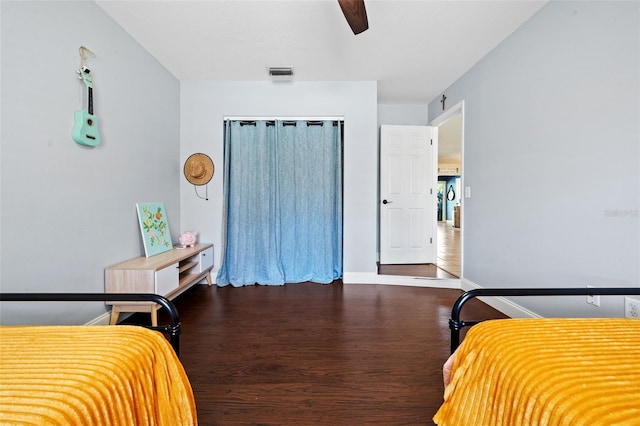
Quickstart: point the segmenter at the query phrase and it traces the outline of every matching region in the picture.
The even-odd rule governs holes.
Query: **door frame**
[[[376,284],[399,285],[422,287],[441,288],[460,289],[464,271],[464,261],[463,257],[464,249],[464,240],[463,236],[464,230],[464,217],[466,208],[461,210],[461,242],[461,271],[460,278],[454,279],[429,278],[421,277],[410,277],[386,275],[377,273],[375,282]],[[459,112],[461,116],[462,127],[461,132],[461,185],[464,189],[464,153],[465,113],[464,100],[461,100],[447,111],[432,120],[427,126],[437,127],[441,125]],[[437,221],[437,213],[433,218]],[[378,151],[378,161],[380,160]],[[379,172],[378,179],[380,179]],[[437,176],[435,180],[437,182]],[[380,220],[378,215],[378,221]]]
[[[465,217],[467,209],[464,208],[464,201],[467,197],[467,193],[470,192],[465,185],[465,160],[464,156],[465,136],[465,103],[463,99],[451,108],[432,120],[428,125],[435,127],[439,127],[458,114],[460,114],[461,120],[461,154],[460,185],[462,190],[460,193],[460,204],[462,208],[460,216],[460,270],[460,280],[462,280],[464,276],[464,243],[465,221]]]

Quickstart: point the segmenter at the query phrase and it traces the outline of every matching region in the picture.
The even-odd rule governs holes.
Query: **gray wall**
[[[374,282],[376,276],[377,192],[377,134],[376,130],[377,110],[377,82],[228,82],[195,81],[181,83],[181,162],[197,151],[211,156],[216,166],[216,172],[208,187],[209,201],[199,199],[194,192],[194,187],[182,177],[181,182],[182,230],[198,231],[200,240],[215,244],[215,271],[219,269],[222,228],[222,171],[223,149],[223,117],[228,116],[256,117],[344,117],[344,282]],[[200,196],[205,195],[205,187],[198,187]]]
[[[165,202],[173,240],[177,239],[180,220],[179,197],[179,82],[91,1],[1,1],[1,107],[0,284],[2,292],[104,292],[104,267],[144,253],[135,210],[135,202]],[[105,314],[105,305],[100,303],[56,305],[12,303],[0,307],[0,323],[81,323]],[[94,149],[79,146],[70,138],[74,111],[81,108],[83,88],[75,73],[80,63],[78,48],[84,44],[97,55],[88,62],[95,88],[95,110],[103,143]]]
[[[576,2],[552,1],[444,92],[450,106],[465,100],[464,186],[471,186],[472,198],[464,200],[464,287],[483,287],[640,286],[640,129],[639,2]],[[515,299],[518,303],[542,315],[623,315],[623,303],[620,297],[603,299],[601,308],[593,308],[581,297],[576,299],[536,300]],[[429,121],[441,114],[438,96],[429,106]]]

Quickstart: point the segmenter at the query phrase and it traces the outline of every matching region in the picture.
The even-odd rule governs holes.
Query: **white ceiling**
[[[378,102],[384,104],[403,104],[426,103],[435,98],[544,5],[547,1],[515,0],[438,1],[434,0],[365,0],[369,24],[369,30],[356,36],[351,31],[336,0],[173,0],[97,0],[99,5],[161,63],[180,80],[269,80],[267,68],[271,66],[293,66],[295,81],[378,81]]]

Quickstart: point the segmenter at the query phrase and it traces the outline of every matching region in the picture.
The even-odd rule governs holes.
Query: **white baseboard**
[[[421,287],[440,288],[460,289],[460,279],[444,279],[420,277],[403,276],[381,275],[374,273],[343,273],[343,284],[373,284],[396,285]]]
[[[519,305],[504,297],[479,297],[478,299],[511,318],[541,318],[541,316],[530,310]],[[463,278],[461,285],[462,290],[466,291],[474,289],[486,288],[466,279]]]
[[[109,311],[90,321],[84,324],[87,325],[110,325],[110,311]],[[123,312],[121,312],[119,316],[119,321],[126,319],[132,315],[133,315],[133,313]]]
[[[376,283],[377,278],[377,274],[372,272],[343,272],[342,280],[344,284],[363,284],[367,283],[369,284]]]
[[[110,323],[110,312],[107,312],[90,321],[84,324],[87,325],[109,325]]]
[[[461,289],[460,279],[444,279],[424,277],[397,276],[385,275],[377,275],[378,281],[375,283],[389,285],[397,285],[421,287],[436,288]]]

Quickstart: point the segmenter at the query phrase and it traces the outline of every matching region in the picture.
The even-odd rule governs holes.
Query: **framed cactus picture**
[[[163,203],[137,203],[136,205],[140,228],[144,245],[145,252],[145,256],[149,257],[172,249],[172,245],[168,222],[165,208]]]

